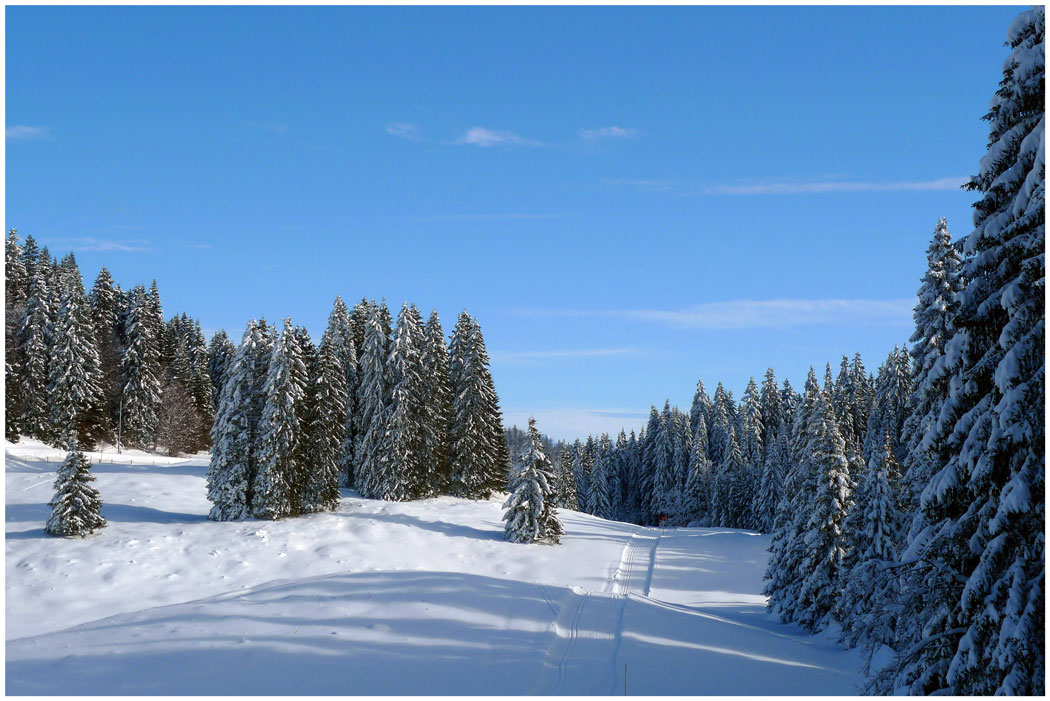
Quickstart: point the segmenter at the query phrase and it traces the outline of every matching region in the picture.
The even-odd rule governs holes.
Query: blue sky
[[[1001,75],[1006,29],[1018,7],[787,8],[7,8],[6,223],[60,253],[74,249],[89,286],[103,263],[124,287],[157,278],[167,314],[188,310],[208,331],[224,327],[238,340],[248,318],[290,316],[319,336],[336,293],[351,302],[365,296],[439,309],[448,331],[464,307],[482,324],[507,422],[521,424],[534,412],[540,429],[560,438],[642,424],[651,403],[689,404],[698,377],[712,389],[720,379],[737,395],[769,366],[799,387],[808,368],[859,350],[871,371],[911,332],[910,310],[933,227],[942,214],[956,238],[970,231],[973,195],[957,188],[976,169],[988,135],[982,117]]]

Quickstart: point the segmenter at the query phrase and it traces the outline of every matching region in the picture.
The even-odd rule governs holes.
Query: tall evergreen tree
[[[907,511],[917,509],[919,495],[931,478],[943,455],[944,443],[950,430],[938,424],[940,409],[948,397],[949,366],[945,354],[945,345],[953,331],[954,319],[958,311],[957,294],[965,287],[961,273],[961,258],[951,240],[945,218],[940,218],[927,253],[928,267],[917,293],[918,301],[914,311],[915,331],[911,337],[912,373],[908,415],[902,428],[907,452],[904,499]]]
[[[1045,165],[1044,8],[1040,6],[1020,13],[1006,33],[1011,52],[1003,67],[1003,77],[986,118],[990,125],[989,148],[968,188],[982,194],[975,206],[975,229],[965,240],[964,289],[960,294],[955,330],[944,351],[954,367],[940,421],[955,421],[945,452],[949,456],[923,491],[918,515],[925,524],[910,540],[902,556],[907,589],[900,608],[913,624],[899,637],[896,659],[877,680],[874,690],[958,694],[1045,694],[1044,602],[1045,572],[1044,337]]]
[[[106,434],[105,400],[102,390],[102,372],[94,337],[94,330],[78,273],[69,280],[55,323],[52,354],[50,358],[48,392],[50,404],[51,432],[60,440],[65,441],[75,435],[81,445],[92,446]]]
[[[258,453],[258,468],[254,478],[252,504],[253,515],[258,518],[275,520],[297,513],[299,503],[294,489],[300,468],[295,462],[301,424],[297,409],[306,391],[300,380],[306,373],[290,319],[285,318],[283,330],[272,352],[265,385],[265,402],[259,426]]]
[[[354,451],[358,431],[357,420],[358,364],[358,353],[363,346],[364,325],[362,324],[362,345],[357,345],[355,338],[355,327],[347,308],[341,297],[337,296],[328,319],[328,326],[326,332],[337,354],[345,375],[344,380],[346,399],[346,405],[344,409],[344,427],[340,433],[343,437],[337,462],[344,480],[348,485],[354,483]],[[368,312],[367,302],[362,311]],[[367,321],[366,316],[361,322]]]
[[[338,462],[343,445],[344,433],[346,426],[346,374],[340,360],[341,349],[330,333],[326,331],[321,340],[310,393],[312,399],[311,424],[308,439],[308,459],[301,506],[301,511],[305,513],[335,510],[339,502],[339,482],[340,470]]]
[[[160,391],[160,365],[157,341],[153,335],[155,328],[148,298],[143,288],[139,287],[134,292],[124,334],[126,342],[120,368],[123,385],[122,393],[123,405],[121,411],[123,427],[122,432],[123,440],[129,444],[144,447],[152,446],[161,396]]]
[[[207,480],[208,498],[213,504],[208,519],[222,521],[245,519],[251,515],[251,483],[256,470],[258,426],[257,394],[264,369],[258,361],[262,354],[270,352],[265,323],[252,320],[247,326],[240,345],[225,372],[225,378],[212,432],[211,460]]]
[[[22,413],[21,430],[28,435],[43,440],[50,436],[49,401],[47,391],[54,313],[50,306],[51,300],[47,278],[35,271],[31,276],[28,296],[17,335],[17,343],[20,351],[19,380],[18,384],[21,397]]]
[[[384,448],[388,421],[389,389],[386,373],[386,362],[389,342],[387,338],[378,306],[372,306],[369,313],[359,366],[357,430],[354,454],[354,485],[364,495],[370,497],[379,494],[378,480],[383,473],[385,456]]]
[[[695,427],[695,435],[690,456],[689,471],[687,478],[684,495],[684,509],[688,520],[699,520],[703,523],[710,523],[709,517],[713,474],[707,446],[707,431],[704,414],[699,412],[698,417],[699,424]]]
[[[818,397],[808,423],[809,444],[812,457],[813,474],[811,507],[804,532],[797,620],[803,628],[812,631],[822,630],[829,622],[839,594],[838,586],[841,566],[846,544],[842,529],[848,511],[851,505],[850,480],[844,442],[838,429],[838,424],[828,394],[822,392]]]
[[[565,530],[557,517],[553,497],[555,491],[554,478],[550,461],[544,453],[540,436],[535,426],[535,419],[530,416],[529,427],[530,443],[520,458],[518,471],[509,485],[510,496],[504,505],[505,537],[508,541],[519,543],[532,543],[543,538],[557,545]]]
[[[86,536],[106,526],[106,522],[100,513],[102,503],[99,492],[89,484],[96,479],[90,472],[90,466],[85,456],[79,451],[76,439],[72,438],[69,442],[69,449],[65,459],[58,469],[55,484],[55,494],[49,505],[52,510],[45,528],[46,532],[54,536]]]
[[[600,441],[591,474],[590,489],[588,493],[588,513],[598,517],[607,519],[611,517],[609,478],[612,456],[608,436],[604,435]]]
[[[422,352],[424,341],[421,319],[416,308],[405,303],[399,313],[396,332],[384,372],[391,387],[386,440],[383,448],[385,455],[374,496],[389,500],[404,500],[432,495],[435,480],[433,465],[426,462],[426,448],[427,398],[422,361]]]
[[[213,402],[217,409],[219,404],[222,391],[224,385],[237,348],[230,340],[225,330],[220,330],[213,335],[208,348],[208,373],[213,387]]]
[[[435,488],[438,493],[446,493],[451,475],[450,450],[450,429],[452,421],[452,390],[448,351],[441,322],[437,312],[433,310],[424,328],[424,343],[422,353],[422,366],[424,374],[427,418],[425,422],[425,449],[424,464],[429,465],[434,472]],[[562,478],[558,479],[559,486],[566,481]]]

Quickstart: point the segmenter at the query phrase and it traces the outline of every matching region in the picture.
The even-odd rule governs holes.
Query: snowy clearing
[[[204,459],[172,459],[128,453],[111,464],[112,453],[90,454],[109,527],[88,539],[58,539],[43,534],[59,451],[28,441],[6,447],[7,694],[624,694],[638,694],[852,694],[860,680],[858,655],[840,650],[826,637],[808,635],[765,614],[761,585],[769,537],[729,529],[651,529],[562,511],[567,533],[562,546],[510,544],[502,541],[501,501],[475,502],[446,497],[405,503],[364,500],[345,489],[339,511],[284,521],[207,522]]]

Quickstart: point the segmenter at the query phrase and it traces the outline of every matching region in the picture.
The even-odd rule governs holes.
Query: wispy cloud
[[[529,417],[534,416],[537,423],[537,430],[557,440],[571,440],[589,435],[607,433],[614,438],[621,429],[638,430],[645,425],[649,413],[618,408],[604,409],[582,408],[541,408],[532,410],[524,408],[511,408],[503,412],[504,425],[523,427],[527,426]]]
[[[553,309],[545,310],[525,309],[517,311],[521,314],[539,316],[606,317],[661,324],[676,329],[704,330],[759,328],[781,328],[810,325],[859,323],[885,325],[910,325],[915,298],[882,300],[854,299],[809,299],[739,300],[705,303],[679,309],[589,310]]]
[[[16,125],[6,127],[5,132],[7,142],[45,139],[51,135],[51,128],[42,126]]]
[[[123,252],[143,252],[149,250],[146,246],[148,241],[141,239],[126,241],[121,241],[88,237],[66,238],[52,239],[48,242],[53,246],[71,249],[75,252],[82,251],[102,252],[106,251]]]
[[[793,195],[845,193],[946,191],[956,190],[969,180],[964,175],[930,180],[908,181],[861,181],[839,180],[807,181],[771,181],[706,184],[689,181],[676,181],[669,179],[607,179],[602,181],[602,185],[630,187],[642,192],[664,192],[684,196],[728,196]]]
[[[269,133],[282,134],[287,133],[289,129],[289,125],[287,124],[262,121],[250,121],[246,123],[251,127],[255,129]]]
[[[404,122],[392,122],[385,126],[386,133],[400,138],[417,141],[422,139],[422,132],[420,128],[417,124]]]
[[[408,217],[408,221],[427,222],[456,221],[484,221],[507,220],[542,220],[563,218],[570,215],[560,213],[465,213],[461,214],[443,214]]]
[[[601,181],[604,185],[615,186],[623,186],[632,187],[640,191],[649,192],[662,192],[671,190],[673,185],[672,181],[668,179],[610,179]]]
[[[506,146],[535,146],[542,145],[537,141],[526,139],[510,131],[489,129],[484,127],[476,126],[467,130],[455,143],[483,147]]]
[[[617,126],[608,126],[596,128],[579,130],[577,133],[580,138],[586,141],[611,140],[624,140],[637,138],[642,135],[640,130],[631,128],[624,128]]]
[[[502,361],[516,361],[543,359],[588,358],[616,356],[638,355],[638,348],[603,348],[601,349],[568,350],[528,351],[513,351],[505,352],[495,351],[490,354],[491,360]]]
[[[702,193],[706,195],[778,195],[835,193],[850,192],[927,191],[956,190],[970,179],[960,176],[924,181],[872,182],[840,181],[810,182],[779,182],[702,186]]]

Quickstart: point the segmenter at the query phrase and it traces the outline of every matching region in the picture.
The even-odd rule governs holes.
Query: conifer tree
[[[520,458],[518,471],[509,485],[510,496],[504,504],[505,538],[509,541],[519,543],[533,543],[540,539],[545,539],[557,545],[564,530],[554,508],[553,497],[555,491],[551,464],[543,450],[541,438],[535,426],[535,419],[530,416],[529,427],[530,443]]]
[[[803,546],[797,620],[803,628],[815,632],[824,629],[830,621],[832,612],[839,593],[838,586],[841,565],[846,545],[842,530],[844,521],[851,504],[848,464],[845,454],[845,444],[841,436],[830,398],[826,393],[820,393],[808,423],[809,444],[812,458],[814,480],[812,484],[813,496],[803,539]]]
[[[431,495],[434,483],[433,465],[426,463],[426,389],[422,363],[423,333],[421,320],[415,307],[405,303],[399,313],[396,332],[385,371],[391,389],[386,440],[383,450],[385,454],[380,473],[377,477],[375,496],[382,499],[399,501]]]
[[[713,474],[707,447],[707,430],[703,412],[698,414],[698,424],[695,428],[695,437],[692,444],[689,467],[684,496],[684,509],[688,520],[699,520],[703,523],[710,523],[709,513]]]
[[[19,375],[18,384],[21,397],[22,413],[21,429],[25,434],[43,440],[48,438],[50,429],[49,404],[47,389],[52,337],[53,313],[50,307],[51,298],[46,277],[35,272],[30,277],[29,292],[17,335],[20,364],[17,369]]]
[[[337,462],[343,479],[347,485],[353,484],[354,462],[354,450],[357,434],[356,416],[358,381],[358,351],[363,347],[356,344],[352,319],[343,300],[337,295],[333,304],[333,308],[329,316],[326,332],[337,353],[341,366],[344,371],[344,383],[346,391],[346,405],[344,411],[344,427],[340,433],[343,437]],[[362,341],[364,328],[362,325]]]
[[[820,394],[814,371],[810,368],[802,399],[792,410],[789,449],[790,466],[783,479],[783,495],[777,507],[770,547],[770,556],[765,576],[766,584],[764,592],[769,597],[768,610],[785,622],[796,620],[800,602],[799,593],[802,576],[802,564],[807,521],[811,512],[810,501],[815,481],[812,453],[809,449],[811,435],[809,428]],[[785,381],[785,387],[791,386]]]
[[[503,437],[498,405],[488,367],[488,359],[477,323],[464,311],[458,319],[450,344],[450,369],[453,391],[453,419],[450,432],[452,476],[450,489],[454,495],[474,499],[485,499],[497,489],[505,473],[503,458],[507,451]]]
[[[354,485],[364,496],[371,497],[379,494],[378,480],[384,469],[386,435],[388,419],[389,391],[386,375],[386,361],[388,354],[388,341],[378,306],[371,306],[367,322],[366,333],[359,364],[358,409],[356,443],[354,453]]]
[[[893,643],[892,631],[896,623],[896,616],[892,615],[898,594],[897,578],[889,568],[897,559],[901,525],[897,484],[900,478],[900,467],[893,452],[893,441],[887,435],[882,450],[864,473],[844,527],[846,553],[842,563],[841,590],[836,617],[842,627],[840,641],[849,648],[863,641],[870,656],[880,645]]]
[[[52,510],[45,528],[46,532],[54,536],[86,536],[106,526],[106,521],[100,514],[102,503],[99,492],[89,484],[96,479],[90,472],[90,466],[85,456],[79,451],[76,439],[71,437],[67,455],[57,472],[54,497],[49,504]]]
[[[556,505],[562,508],[575,511],[580,510],[577,501],[577,494],[573,470],[577,456],[576,447],[572,445],[565,445],[558,463],[556,498]]]
[[[702,380],[698,380],[690,411],[690,424],[694,431],[699,427],[699,417],[702,415],[704,419],[704,425],[710,427],[710,419],[711,401],[706,392],[705,386]],[[705,437],[703,441],[708,442],[708,437]]]
[[[901,633],[894,662],[877,678],[873,691],[966,694],[1045,694],[1044,602],[1045,572],[1044,540],[1045,516],[1044,393],[1045,162],[1044,7],[1038,6],[1020,13],[1006,33],[1011,52],[1003,66],[1003,77],[986,118],[990,125],[989,148],[968,188],[981,193],[974,215],[975,230],[965,238],[962,276],[967,280],[946,352],[952,369],[948,395],[939,420],[955,422],[944,452],[948,457],[923,491],[917,516],[923,523],[902,554],[906,592],[901,603],[901,614],[914,623]]]
[[[152,445],[157,424],[157,414],[161,400],[160,387],[160,366],[157,341],[153,335],[155,328],[149,301],[143,288],[139,287],[134,292],[124,333],[126,342],[120,368],[123,384],[122,433],[124,442],[144,448]]]
[[[225,330],[220,330],[213,335],[208,348],[208,373],[213,387],[213,402],[217,410],[220,400],[222,390],[237,348],[230,340]]]
[[[340,471],[338,460],[342,449],[346,420],[345,414],[346,400],[346,374],[341,363],[339,346],[327,330],[321,340],[310,392],[313,402],[308,440],[309,447],[301,509],[305,513],[335,510],[339,502],[339,490],[338,486]]]
[[[434,486],[437,493],[446,493],[451,474],[450,451],[450,429],[452,421],[452,390],[448,351],[441,322],[437,312],[433,310],[424,328],[424,343],[422,353],[422,365],[426,387],[425,449],[424,464],[432,466],[435,482]],[[559,484],[563,484],[565,479],[559,478]]]
[[[611,470],[611,448],[607,434],[600,442],[591,473],[590,488],[588,494],[588,503],[587,512],[600,518],[611,519],[611,513],[609,481],[609,474]]]
[[[81,445],[92,446],[106,434],[105,400],[102,391],[102,372],[94,339],[94,332],[79,276],[71,270],[64,297],[55,322],[52,353],[49,366],[48,394],[50,403],[51,429],[55,436],[64,437],[75,435]]]
[[[268,352],[268,340],[265,335],[265,323],[252,320],[247,326],[240,345],[225,372],[225,378],[213,428],[211,458],[207,481],[209,501],[213,504],[208,519],[222,521],[245,519],[251,515],[250,486],[255,472],[259,414],[255,407],[261,370],[256,361],[262,346]]]
[[[917,294],[919,300],[914,312],[915,330],[911,338],[912,373],[908,415],[902,427],[907,453],[905,486],[903,495],[906,510],[913,511],[917,508],[919,495],[930,479],[943,457],[944,444],[951,429],[939,423],[939,412],[948,397],[949,367],[944,348],[953,331],[954,319],[958,312],[957,294],[965,287],[961,273],[961,260],[948,232],[946,219],[940,218],[927,253],[928,267]]]
[[[299,353],[299,347],[290,319],[285,318],[283,330],[272,352],[265,387],[265,402],[259,426],[258,469],[254,477],[252,503],[253,515],[258,518],[274,520],[296,514],[299,503],[295,490],[300,467],[296,462],[297,444],[302,426],[297,409],[304,396],[305,389],[300,380],[306,375],[305,367]]]

